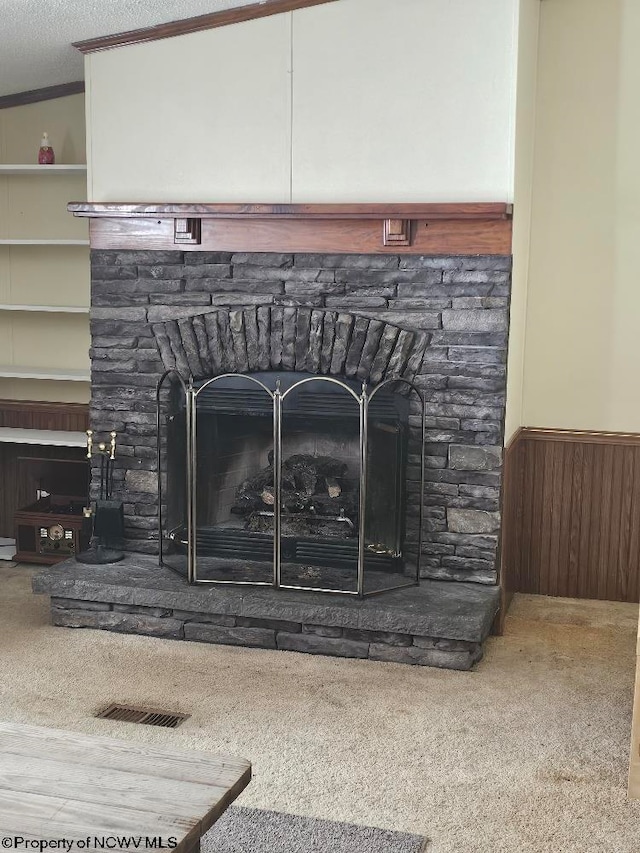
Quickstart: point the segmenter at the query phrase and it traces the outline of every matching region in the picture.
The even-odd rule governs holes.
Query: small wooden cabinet
[[[16,548],[15,561],[46,564],[51,565],[76,554],[87,548],[91,532],[91,519],[85,518],[83,510],[88,505],[88,485],[89,469],[87,460],[31,458],[18,459],[20,479],[30,484],[34,501],[16,511],[14,517]]]

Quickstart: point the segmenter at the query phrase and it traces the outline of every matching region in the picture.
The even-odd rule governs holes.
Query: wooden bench
[[[127,850],[173,849],[177,853],[199,850],[201,837],[245,788],[251,779],[251,765],[246,760],[201,752],[187,752],[144,745],[137,743],[11,723],[0,723],[0,842],[5,849],[24,850],[28,847],[8,846],[1,837],[48,840],[65,839],[74,842],[72,848],[58,847],[66,853],[86,849]],[[125,839],[141,838],[138,845]],[[107,838],[116,840],[101,844]]]

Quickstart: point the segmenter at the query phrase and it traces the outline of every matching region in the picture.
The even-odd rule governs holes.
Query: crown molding
[[[85,86],[84,81],[74,81],[74,82],[57,85],[34,90],[30,90],[0,97],[0,109],[4,109],[19,106],[45,101],[82,93],[85,91]]]
[[[249,5],[174,21],[158,25],[76,42],[72,45],[82,53],[86,54],[124,46],[149,42],[221,27],[287,12],[294,11],[335,1],[337,0],[262,0]]]

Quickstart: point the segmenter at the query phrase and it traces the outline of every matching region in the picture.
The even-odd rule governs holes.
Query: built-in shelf
[[[8,304],[0,304],[0,311],[28,312],[47,313],[76,314],[89,314],[90,308],[87,306],[64,306],[42,305]]]
[[[0,245],[31,245],[64,246],[89,246],[89,239],[0,239]]]
[[[19,230],[31,232],[31,236],[23,238],[9,236],[19,228],[5,228],[0,235],[0,248],[3,256],[12,250],[1,247],[32,247],[32,263],[37,264],[41,274],[33,277],[35,284],[46,272],[46,265],[52,253],[39,254],[37,247],[81,247],[87,251],[90,245],[88,235],[81,236],[84,232],[76,230],[77,237],[53,238],[56,231],[73,235],[73,230],[65,225],[67,215],[63,205],[59,205],[61,209],[51,216],[51,227],[39,228],[35,217],[29,230],[24,224]],[[30,314],[56,315],[55,328],[64,339],[64,330],[70,325],[75,330],[77,322],[88,322],[89,306],[79,305],[57,305],[14,303],[10,301],[5,305],[0,300],[0,317],[4,317],[3,324],[14,324],[20,319],[17,315],[11,322],[9,312],[25,315],[20,322],[20,329]],[[59,163],[58,164],[15,163],[0,163],[0,180],[6,176],[6,187],[19,187],[10,180],[11,176],[24,176],[30,179],[56,179],[56,185],[61,177],[68,176],[74,185],[87,174],[87,165],[82,163]],[[0,379],[11,380],[90,383],[90,373],[88,366],[83,369],[50,367],[46,365],[47,359],[42,359],[44,366],[25,366],[21,364],[0,364]],[[68,446],[84,446],[87,437],[82,433],[6,428],[0,428],[0,442]],[[22,287],[20,295],[22,299],[39,298],[35,291],[28,292]],[[63,318],[77,315],[84,318],[80,321]],[[5,294],[5,299],[11,300],[9,286]],[[20,210],[27,224],[28,215]],[[80,293],[78,301],[85,301]],[[20,186],[27,190],[23,181]],[[34,316],[31,325],[37,321]],[[86,356],[79,363],[85,363]],[[55,363],[55,354],[51,360]]]
[[[87,433],[79,432],[0,427],[0,443],[10,443],[49,446],[82,447],[86,446],[87,440]]]
[[[65,381],[88,382],[90,379],[90,370],[84,370],[60,369],[53,368],[23,367],[11,365],[0,365],[0,378],[33,379],[44,380]]]
[[[55,175],[84,174],[87,170],[86,164],[58,164],[50,165],[28,164],[0,164],[0,174],[19,175],[40,175],[44,174]]]

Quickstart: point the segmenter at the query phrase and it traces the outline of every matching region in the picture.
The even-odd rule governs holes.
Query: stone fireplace
[[[495,584],[499,521],[502,426],[504,408],[510,259],[502,257],[401,257],[228,253],[92,252],[92,425],[116,430],[121,436],[118,475],[124,500],[128,550],[155,554],[157,547],[156,383],[166,368],[177,367],[184,376],[280,369],[364,379],[374,382],[397,375],[412,379],[425,397],[426,406],[423,577]],[[420,452],[414,435],[409,454],[410,483],[418,483]],[[409,422],[418,430],[421,417],[413,401]],[[408,515],[415,515],[416,503],[408,503]],[[217,334],[206,337],[215,322]]]
[[[164,239],[148,246],[134,234],[117,247],[92,235],[91,426],[99,432],[116,430],[119,442],[113,489],[124,501],[127,560],[120,567],[99,570],[133,589],[132,579],[148,571],[143,587],[154,594],[111,594],[107,610],[83,608],[71,589],[78,579],[64,583],[64,566],[39,587],[54,594],[54,617],[60,625],[86,625],[200,639],[468,668],[477,658],[497,607],[502,449],[511,258],[507,252],[478,252],[477,239],[452,241],[453,251],[425,251],[418,238],[395,244],[385,219],[385,251],[235,251],[235,236],[220,237],[231,249],[214,248],[192,225],[190,233],[200,244],[167,248],[166,221],[158,219]],[[336,625],[336,598],[316,606],[315,593],[280,591],[280,603],[256,609],[257,599],[228,586],[181,592],[181,607],[158,606],[162,590],[175,592],[185,580],[252,584],[357,593],[411,586],[376,598],[376,619],[342,608]],[[434,611],[439,595],[443,620],[460,617],[458,628],[445,630]],[[414,625],[404,617],[428,596],[430,603]]]

